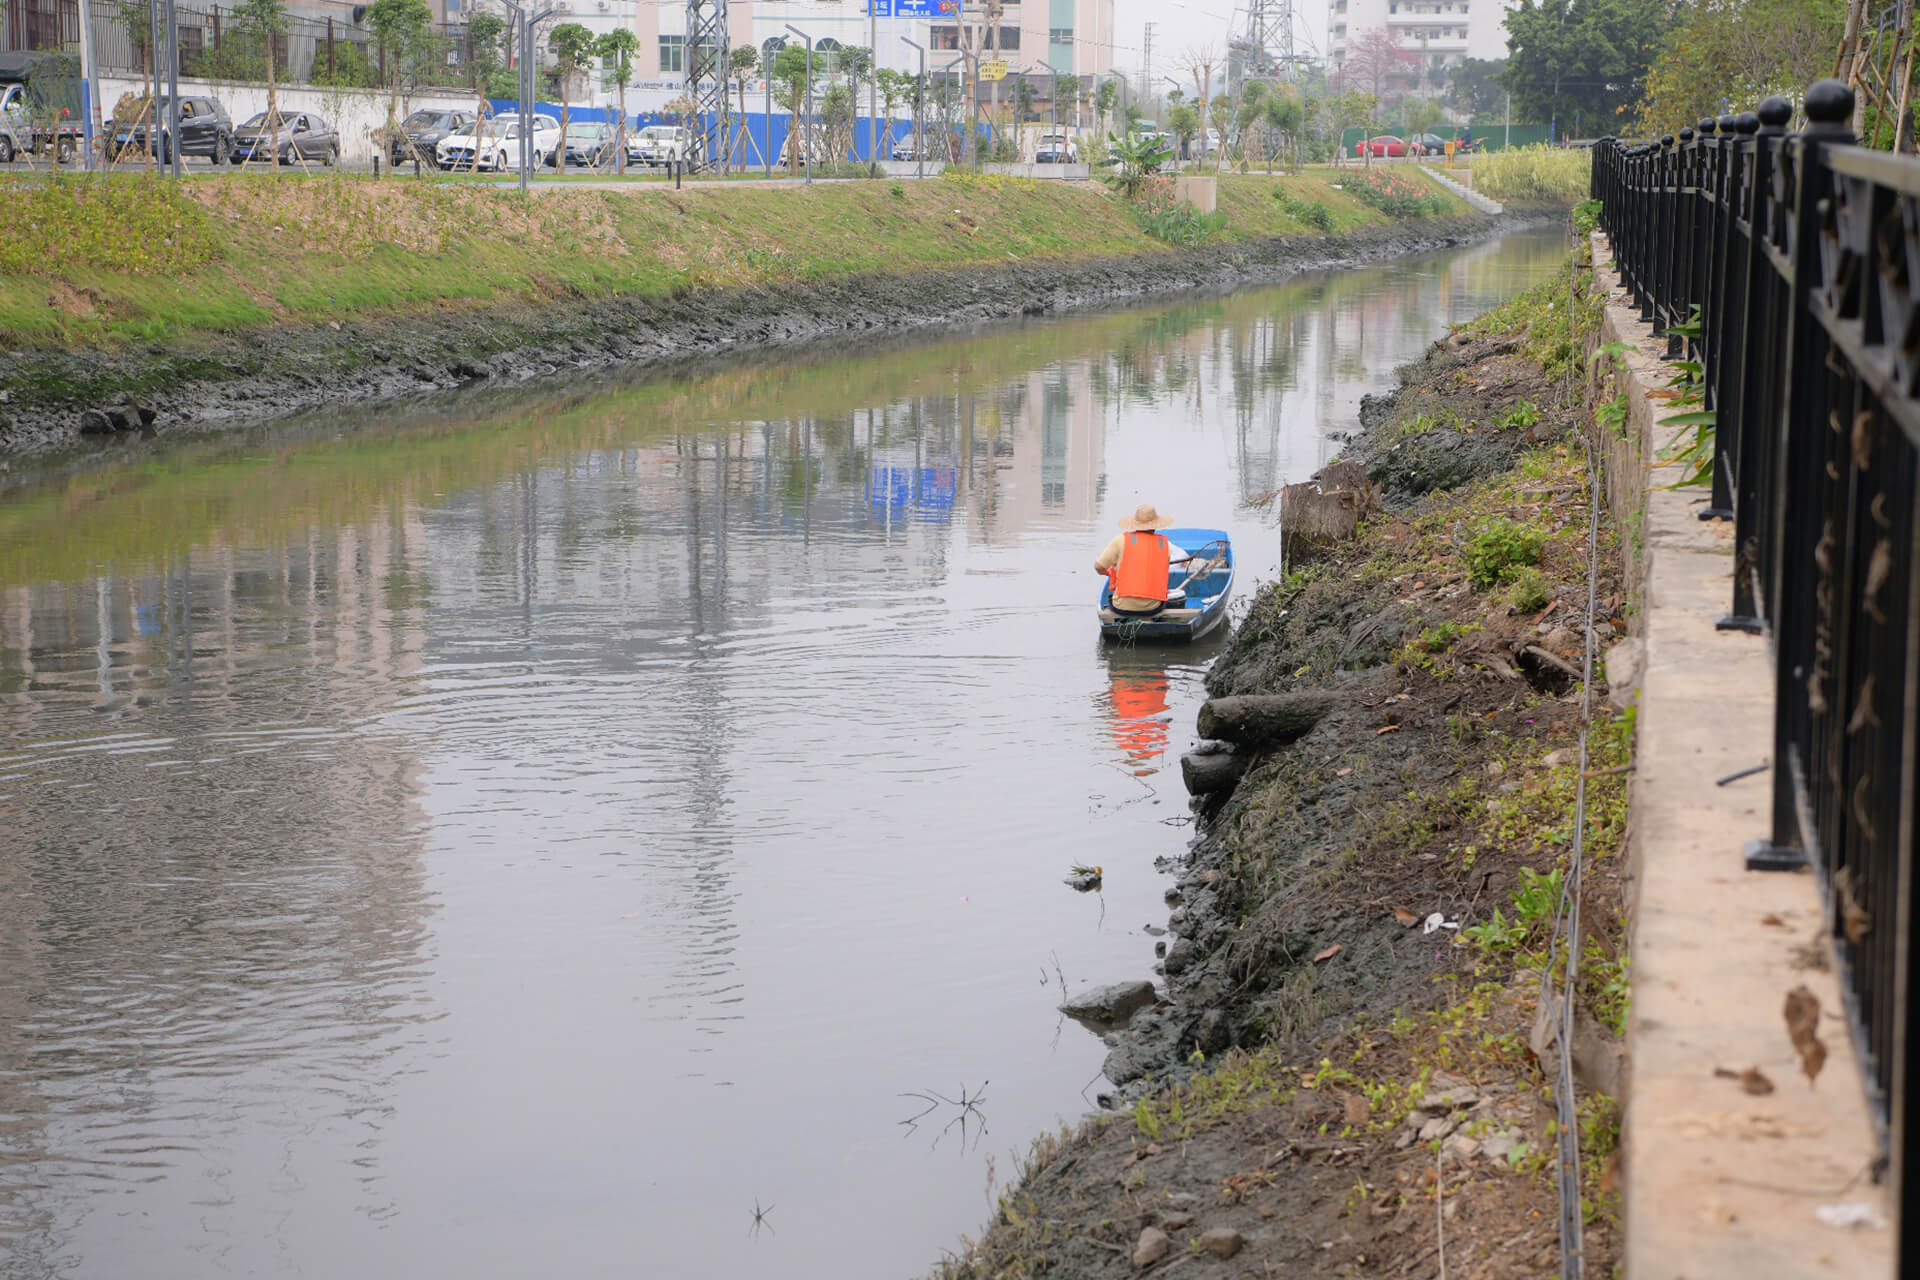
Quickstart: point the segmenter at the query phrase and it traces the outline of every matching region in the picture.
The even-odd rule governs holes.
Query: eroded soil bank
[[[1208,682],[1211,695],[1298,694],[1322,710],[1304,737],[1262,750],[1234,787],[1210,801],[1174,892],[1162,998],[1110,1036],[1111,1115],[1040,1142],[978,1243],[940,1268],[945,1276],[1119,1276],[1182,1267],[1184,1275],[1440,1275],[1453,1275],[1535,1277],[1559,1270],[1551,1092],[1540,1062],[1555,1056],[1538,1014],[1555,910],[1573,842],[1588,609],[1590,478],[1579,354],[1592,316],[1560,283],[1533,292],[1439,342],[1388,401],[1370,404],[1346,458],[1362,462],[1371,484],[1347,489],[1366,512],[1354,536],[1302,545],[1285,580],[1265,585]],[[1596,664],[1586,787],[1584,944],[1578,1060],[1589,1274],[1606,1274],[1617,1253],[1614,1104],[1626,1003],[1622,869],[1633,717],[1610,703]],[[1603,503],[1592,629],[1596,656],[1625,634],[1632,612]]]
[[[1272,282],[1305,271],[1378,260],[1467,243],[1545,221],[1553,215],[1534,212],[1494,218],[1476,215],[1361,228],[1339,236],[1290,236],[1213,245],[1178,253],[822,281],[760,290],[688,292],[674,298],[619,298],[444,310],[389,319],[288,326],[270,335],[116,350],[20,350],[0,355],[0,457],[42,452],[76,444],[87,436],[139,435],[249,423],[330,403],[368,404],[489,381],[512,383],[614,366],[645,365],[813,341],[1107,307],[1135,299]]]

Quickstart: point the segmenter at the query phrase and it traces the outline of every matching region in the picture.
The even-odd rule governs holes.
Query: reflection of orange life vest
[[[1158,717],[1169,710],[1168,698],[1169,680],[1163,672],[1150,675],[1115,676],[1113,684],[1114,717],[1111,723],[1112,736],[1131,765],[1141,766],[1161,755],[1167,746],[1168,726]],[[1136,774],[1152,773],[1152,769],[1138,768]]]
[[[1168,540],[1160,534],[1151,532],[1127,532],[1121,556],[1111,573],[1112,593],[1118,597],[1165,601],[1168,597],[1170,556]]]

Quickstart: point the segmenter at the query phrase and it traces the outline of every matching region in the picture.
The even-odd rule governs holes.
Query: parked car
[[[611,164],[615,158],[616,137],[613,127],[597,122],[581,122],[568,124],[565,137],[565,159],[569,167],[598,167]],[[561,152],[557,146],[545,159],[547,166],[557,167],[556,158]]]
[[[0,93],[0,164],[10,163],[18,153],[30,150],[32,133],[24,103],[16,86],[10,86]]]
[[[470,110],[421,109],[412,113],[401,123],[398,134],[389,142],[389,162],[397,166],[410,162],[417,156],[428,163],[434,163],[438,144],[450,135],[471,125],[477,116]]]
[[[283,113],[275,120],[269,120],[268,112],[258,112],[236,129],[231,159],[237,165],[253,160],[268,161],[282,165],[309,161],[331,166],[339,160],[340,140],[334,128],[319,115],[305,112]]]
[[[1048,133],[1040,136],[1036,146],[1035,163],[1076,164],[1080,162],[1080,153],[1076,142],[1064,133]]]
[[[916,141],[913,135],[908,134],[895,143],[891,151],[891,159],[895,161],[913,161],[919,158]]]
[[[183,96],[180,100],[180,152],[183,157],[194,156],[204,158],[217,165],[229,162],[237,135],[224,107],[217,98]],[[154,155],[161,164],[171,163],[170,98],[163,96],[155,100],[143,119],[138,116],[123,122],[110,120],[106,124],[108,156],[113,160],[123,160],[146,154],[149,126],[155,126]]]
[[[1364,156],[1370,150],[1373,156],[1403,156],[1407,154],[1407,144],[1403,139],[1389,135],[1377,135],[1369,139],[1364,139],[1354,144],[1354,153],[1356,157]]]
[[[1448,142],[1454,143],[1456,155],[1469,153],[1472,149],[1472,142],[1466,138],[1450,139],[1431,133],[1421,133],[1408,139],[1408,145],[1411,153],[1417,156],[1445,156]]]
[[[628,145],[628,162],[651,166],[662,166],[683,161],[686,157],[688,146],[687,130],[683,127],[675,125],[650,125],[629,136]]]
[[[503,172],[519,164],[522,118],[516,113],[504,113],[484,121],[476,121],[463,130],[449,135],[436,147],[436,161],[443,170],[473,168]],[[533,165],[538,168],[561,142],[558,118],[542,113],[529,117],[528,138]]]

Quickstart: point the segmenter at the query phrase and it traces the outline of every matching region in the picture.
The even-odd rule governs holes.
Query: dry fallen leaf
[[[1353,771],[1351,767],[1346,767],[1336,771],[1335,777],[1345,777],[1351,774]]]
[[[1757,1067],[1751,1066],[1738,1071],[1722,1067],[1716,1067],[1714,1073],[1718,1077],[1737,1079],[1746,1093],[1754,1095],[1765,1095],[1774,1092],[1774,1083]]]
[[[1366,1126],[1370,1117],[1370,1104],[1364,1095],[1352,1094],[1347,1096],[1345,1103],[1345,1118],[1347,1126],[1356,1129]]]
[[[1817,1035],[1820,1010],[1820,1000],[1803,984],[1790,991],[1786,998],[1783,1012],[1790,1040],[1801,1058],[1803,1070],[1812,1085],[1823,1067],[1827,1056],[1827,1049]]]
[[[1342,945],[1337,943],[1329,946],[1318,953],[1313,958],[1313,962],[1318,963],[1331,959],[1342,951]]]
[[[1849,942],[1856,946],[1860,945],[1871,930],[1872,921],[1868,912],[1860,905],[1854,889],[1852,867],[1843,867],[1832,877],[1832,887],[1840,909],[1843,931]]]
[[[1774,913],[1769,913],[1760,918],[1760,923],[1764,926],[1779,927],[1783,928],[1788,927],[1786,923],[1781,917]]]
[[[1396,724],[1391,724],[1378,729],[1376,736],[1382,735],[1396,731],[1401,727]]]
[[[1414,913],[1403,908],[1395,907],[1394,914],[1396,921],[1403,927],[1412,927],[1421,919]]]

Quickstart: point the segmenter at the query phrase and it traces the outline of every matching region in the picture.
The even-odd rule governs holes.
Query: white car
[[[1036,146],[1035,163],[1052,163],[1077,164],[1081,161],[1077,142],[1063,133],[1050,133],[1041,135]]]
[[[506,113],[476,122],[446,137],[435,147],[435,160],[441,169],[475,169],[503,172],[519,167],[522,122],[518,114]],[[559,120],[541,113],[532,117],[530,139],[533,165],[538,168],[561,142]]]
[[[662,166],[683,161],[686,157],[688,146],[687,130],[683,126],[669,125],[650,125],[629,136],[627,146],[629,164]]]

